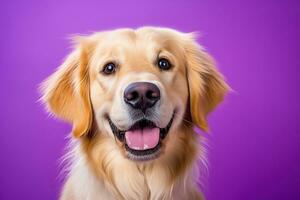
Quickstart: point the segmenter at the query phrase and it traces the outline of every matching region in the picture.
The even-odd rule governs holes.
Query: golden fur
[[[73,127],[74,144],[70,153],[72,162],[70,172],[61,195],[61,200],[128,199],[204,199],[197,185],[198,174],[197,161],[205,159],[204,148],[198,140],[202,140],[193,129],[194,124],[206,132],[208,129],[206,117],[222,99],[228,88],[221,75],[216,68],[212,59],[195,41],[193,34],[180,33],[174,30],[163,28],[144,27],[136,30],[125,29],[96,33],[90,36],[80,36],[75,38],[75,48],[58,70],[45,81],[42,88],[43,94],[42,98],[50,112],[63,119],[72,123]],[[162,125],[166,124],[171,115],[171,109],[177,110],[174,122],[167,137],[163,140],[162,151],[158,158],[147,162],[136,162],[128,159],[122,143],[115,139],[104,116],[106,114],[110,114],[120,127],[126,127],[128,123],[128,118],[123,109],[121,93],[125,85],[139,80],[155,82],[161,88],[163,98],[160,112],[157,117]],[[160,54],[172,61],[174,67],[169,72],[163,72],[157,69],[152,61]],[[112,59],[120,62],[120,67],[114,76],[105,76],[100,73],[102,66]]]

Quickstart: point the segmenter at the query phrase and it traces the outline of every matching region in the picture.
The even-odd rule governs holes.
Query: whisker
[[[194,123],[184,118],[182,119],[185,123],[186,122],[191,125],[196,126]]]
[[[195,126],[196,126],[194,123],[184,118],[182,118],[182,120],[190,125]],[[178,116],[177,113],[174,113],[174,114]]]

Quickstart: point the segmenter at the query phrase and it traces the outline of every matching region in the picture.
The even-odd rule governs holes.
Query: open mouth
[[[162,128],[157,127],[154,122],[147,119],[143,119],[136,122],[127,130],[119,130],[116,125],[112,122],[110,118],[108,118],[109,123],[113,134],[117,137],[120,142],[124,143],[128,158],[133,159],[131,160],[145,161],[157,158],[160,152],[161,145],[161,141],[166,137],[172,124],[174,116],[174,112],[172,116],[166,127]]]

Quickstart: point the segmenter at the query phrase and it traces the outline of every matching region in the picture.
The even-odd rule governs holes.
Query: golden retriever
[[[199,189],[197,182],[199,178],[197,163],[200,159],[205,159],[205,149],[201,144],[199,135],[193,129],[194,125],[207,132],[208,128],[206,117],[223,98],[228,89],[223,77],[218,71],[212,59],[201,46],[197,44],[193,33],[183,33],[167,28],[144,27],[137,29],[121,29],[96,33],[89,36],[79,36],[75,38],[75,48],[58,70],[45,81],[42,88],[43,95],[42,99],[50,113],[73,124],[72,133],[74,142],[69,158],[71,162],[70,171],[62,192],[60,199],[65,200],[128,199],[189,199],[204,199],[203,195]]]

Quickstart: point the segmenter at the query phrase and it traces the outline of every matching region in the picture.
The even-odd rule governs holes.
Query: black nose
[[[136,109],[139,109],[145,112],[145,110],[152,107],[160,98],[160,91],[158,87],[155,84],[147,82],[134,82],[136,83],[132,83],[128,86],[127,87],[124,92],[124,101],[132,107]]]

